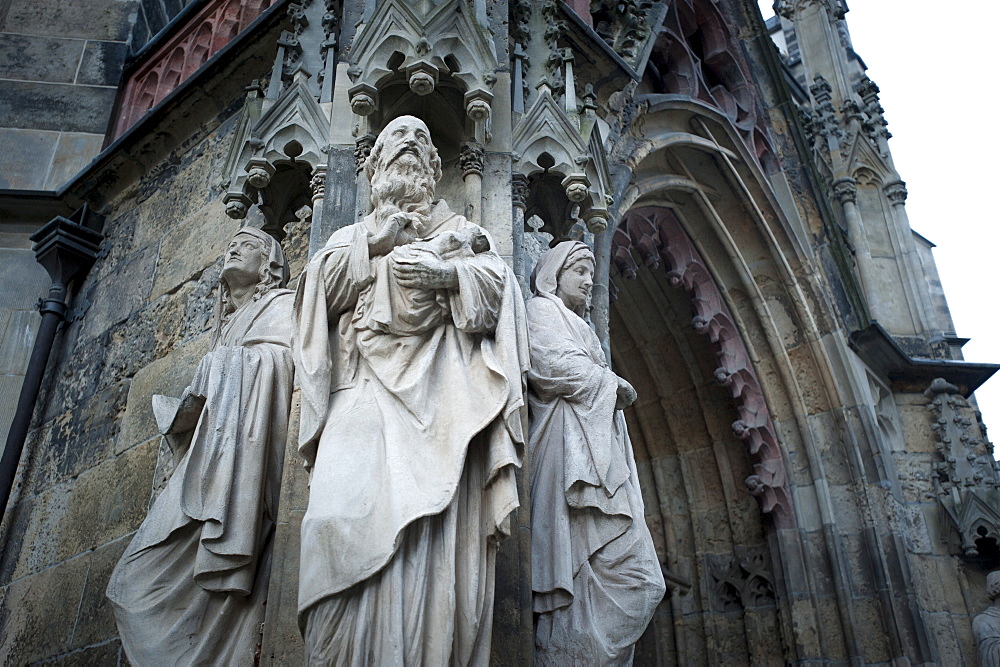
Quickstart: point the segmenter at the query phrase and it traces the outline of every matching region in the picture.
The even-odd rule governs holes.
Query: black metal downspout
[[[48,297],[38,302],[42,319],[35,340],[21,389],[17,406],[0,463],[0,493],[3,509],[0,516],[5,512],[52,346],[59,325],[65,320],[68,309],[66,298],[68,285],[75,278],[84,276],[95,260],[103,234],[61,216],[53,219],[30,237],[35,244],[33,248],[37,260],[47,271],[52,281]],[[88,214],[85,207],[71,217],[83,223]]]

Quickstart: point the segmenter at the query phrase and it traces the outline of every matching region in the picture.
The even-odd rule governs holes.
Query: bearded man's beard
[[[376,224],[380,226],[389,217],[400,212],[415,214],[423,223],[429,214],[434,195],[435,185],[433,171],[427,167],[423,159],[417,158],[416,160],[401,158],[394,161],[389,165],[379,169],[374,173],[371,183],[371,199],[374,209]]]

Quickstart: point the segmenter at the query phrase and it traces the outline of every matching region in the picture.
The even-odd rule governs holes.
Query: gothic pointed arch
[[[852,571],[841,555],[850,543],[879,553],[887,548],[879,535],[851,529],[822,532],[822,525],[862,525],[880,501],[880,472],[864,468],[844,435],[850,427],[848,408],[863,399],[833,377],[849,372],[849,351],[836,322],[842,315],[816,295],[838,290],[846,301],[850,293],[813,269],[820,262],[803,221],[779,205],[775,189],[739,127],[716,105],[688,97],[651,95],[639,98],[644,106],[643,127],[611,157],[633,165],[630,184],[619,193],[619,221],[608,257],[611,284],[610,344],[614,365],[648,397],[630,413],[639,439],[636,450],[646,476],[648,519],[663,551],[665,568],[681,582],[645,643],[648,650],[668,644],[677,661],[694,660],[699,649],[724,663],[728,655],[718,647],[731,641],[753,647],[755,633],[765,626],[780,634],[776,655],[755,655],[755,662],[784,661],[808,631],[829,655],[855,652],[856,618],[861,606],[846,595],[829,604],[816,597],[799,569],[801,554],[810,549],[823,561],[833,586],[852,591]],[[890,591],[877,602],[879,622],[910,628],[919,622],[906,602],[907,591],[891,584]],[[831,482],[857,489],[857,517],[833,519]],[[739,609],[739,623],[725,616]],[[771,588],[758,582],[780,582]]]

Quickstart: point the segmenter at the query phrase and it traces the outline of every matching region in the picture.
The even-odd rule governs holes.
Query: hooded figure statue
[[[584,318],[589,308],[596,260],[588,245],[566,240],[540,256],[531,279],[532,295],[527,304],[531,368],[528,376],[530,421],[529,448],[531,459],[532,588],[536,620],[535,657],[538,664],[630,665],[634,645],[644,631],[666,589],[644,513],[633,452],[621,410],[637,398],[634,389],[608,367],[599,340]]]
[[[201,361],[181,399],[153,396],[153,407],[158,427],[179,463],[114,570],[107,590],[127,656],[133,664],[252,664],[266,598],[273,535],[292,390],[293,369],[291,352],[293,293],[285,288],[289,271],[278,242],[262,230],[243,228],[235,235],[226,252],[213,321],[209,352]]]

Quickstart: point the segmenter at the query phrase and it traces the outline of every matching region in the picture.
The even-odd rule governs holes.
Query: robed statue
[[[172,474],[114,570],[107,589],[126,654],[134,665],[189,664],[252,665],[264,614],[280,480],[289,417],[293,375],[291,347],[294,293],[285,288],[289,272],[278,242],[260,229],[243,228],[235,235],[226,252],[218,291],[208,354],[200,361],[190,385],[180,398],[153,396],[155,420],[178,462]]]
[[[531,363],[529,382],[531,478],[531,548],[533,605],[536,616],[535,663],[546,665],[616,665],[632,663],[633,647],[648,624],[665,591],[663,575],[645,518],[636,465],[622,410],[636,400],[636,391],[609,368],[598,338],[584,318],[589,312],[596,258],[586,244],[566,240],[540,256],[531,278],[532,296],[527,302]]]
[[[974,618],[972,626],[973,632],[976,641],[980,667],[1000,667],[1000,571],[994,571],[987,574],[986,592],[991,604],[986,610]]]
[[[374,210],[364,220],[336,231],[309,264],[299,284],[296,299],[296,370],[302,393],[300,450],[311,472],[309,500],[301,531],[299,617],[310,665],[485,664],[489,656],[497,541],[509,532],[510,513],[518,506],[514,470],[519,464],[526,419],[523,381],[528,365],[524,307],[514,274],[490,245],[489,235],[433,196],[441,173],[440,161],[425,123],[406,115],[391,121],[378,136],[366,165]]]

